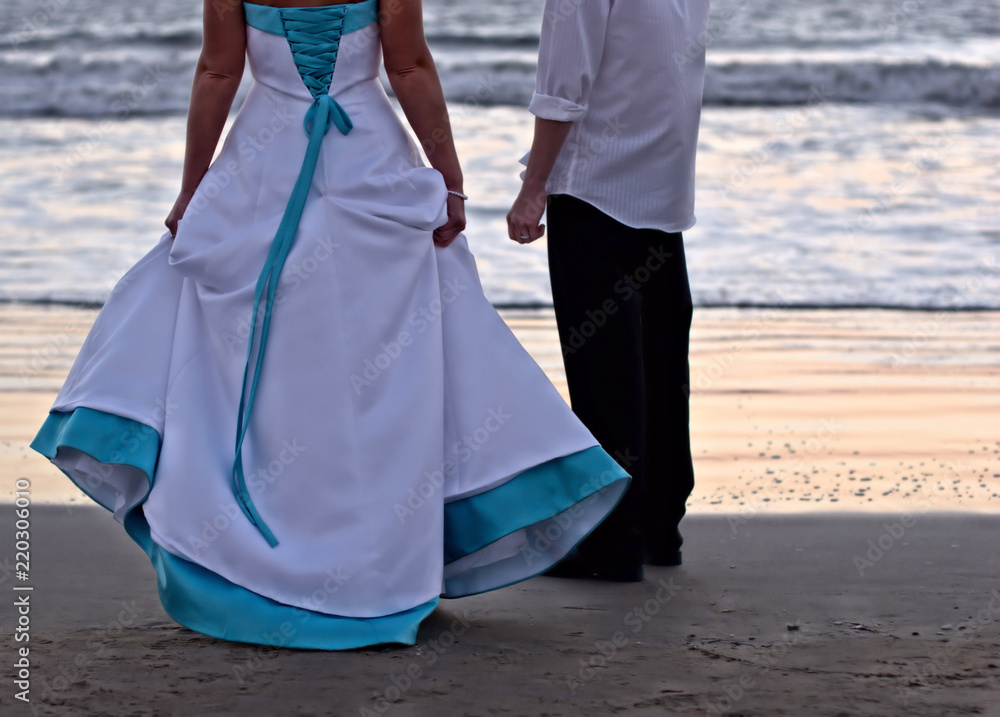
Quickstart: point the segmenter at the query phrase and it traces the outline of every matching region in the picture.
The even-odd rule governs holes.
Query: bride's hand
[[[434,243],[438,246],[445,247],[451,244],[460,232],[464,231],[466,225],[465,206],[464,200],[455,195],[449,194],[447,199],[448,215],[448,221],[444,224],[436,229],[433,235]]]
[[[546,204],[546,191],[544,185],[537,187],[523,184],[519,194],[507,216],[509,238],[521,244],[526,244],[534,241],[544,235],[545,226],[540,223]]]
[[[176,200],[174,205],[165,221],[165,225],[168,229],[172,237],[176,236],[178,223],[182,218],[193,195],[189,193],[181,193]]]

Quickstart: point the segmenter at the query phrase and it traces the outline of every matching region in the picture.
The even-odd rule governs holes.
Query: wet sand
[[[1000,312],[942,312],[744,309],[700,309],[695,312],[691,349],[691,429],[697,484],[689,506],[694,513],[922,510],[999,511],[1000,499]],[[49,407],[95,315],[96,311],[10,305],[0,307],[0,473],[31,478],[35,500],[84,501],[88,499],[26,446]],[[553,315],[550,311],[502,312],[514,332],[568,400]],[[4,483],[0,497],[10,499],[13,487]]]

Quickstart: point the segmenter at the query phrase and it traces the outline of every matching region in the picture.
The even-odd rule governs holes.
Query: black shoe
[[[618,582],[641,582],[644,577],[642,565],[600,565],[588,562],[577,553],[572,553],[563,560],[548,570],[543,575],[556,578],[589,579]]]
[[[645,556],[645,564],[656,566],[671,567],[681,566],[682,562],[681,549],[684,542],[678,527],[675,526],[665,531],[661,529],[657,532],[658,540],[654,541],[647,538]]]
[[[660,553],[655,553],[651,552],[647,554],[646,564],[654,566],[671,567],[681,566],[682,562],[682,555],[680,550],[670,551]]]

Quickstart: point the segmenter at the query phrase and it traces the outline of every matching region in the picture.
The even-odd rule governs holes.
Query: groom
[[[545,233],[540,221],[546,205],[549,225],[548,252],[553,299],[573,410],[606,449],[634,478],[616,510],[579,546],[579,550],[547,574],[633,582],[643,578],[643,564],[680,565],[682,541],[678,527],[694,482],[688,424],[688,341],[692,310],[681,232],[694,225],[694,170],[704,75],[709,0],[547,0],[541,33],[536,89],[528,110],[536,116],[534,138],[520,193],[507,217],[510,239],[529,244]]]

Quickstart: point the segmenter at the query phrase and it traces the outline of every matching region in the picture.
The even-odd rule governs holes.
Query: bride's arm
[[[241,0],[204,0],[204,26],[203,43],[193,82],[187,126],[187,137],[181,191],[165,223],[171,234],[176,234],[178,222],[182,217],[195,190],[209,167],[241,80],[245,63],[246,35],[244,14]]]
[[[397,0],[386,4],[380,19],[382,47],[385,67],[391,87],[408,121],[432,166],[442,174],[448,189],[462,193],[463,176],[455,147],[445,99],[435,65],[424,36],[421,0]],[[449,221],[435,232],[435,243],[446,246],[465,226],[464,205],[461,198],[448,194]]]

